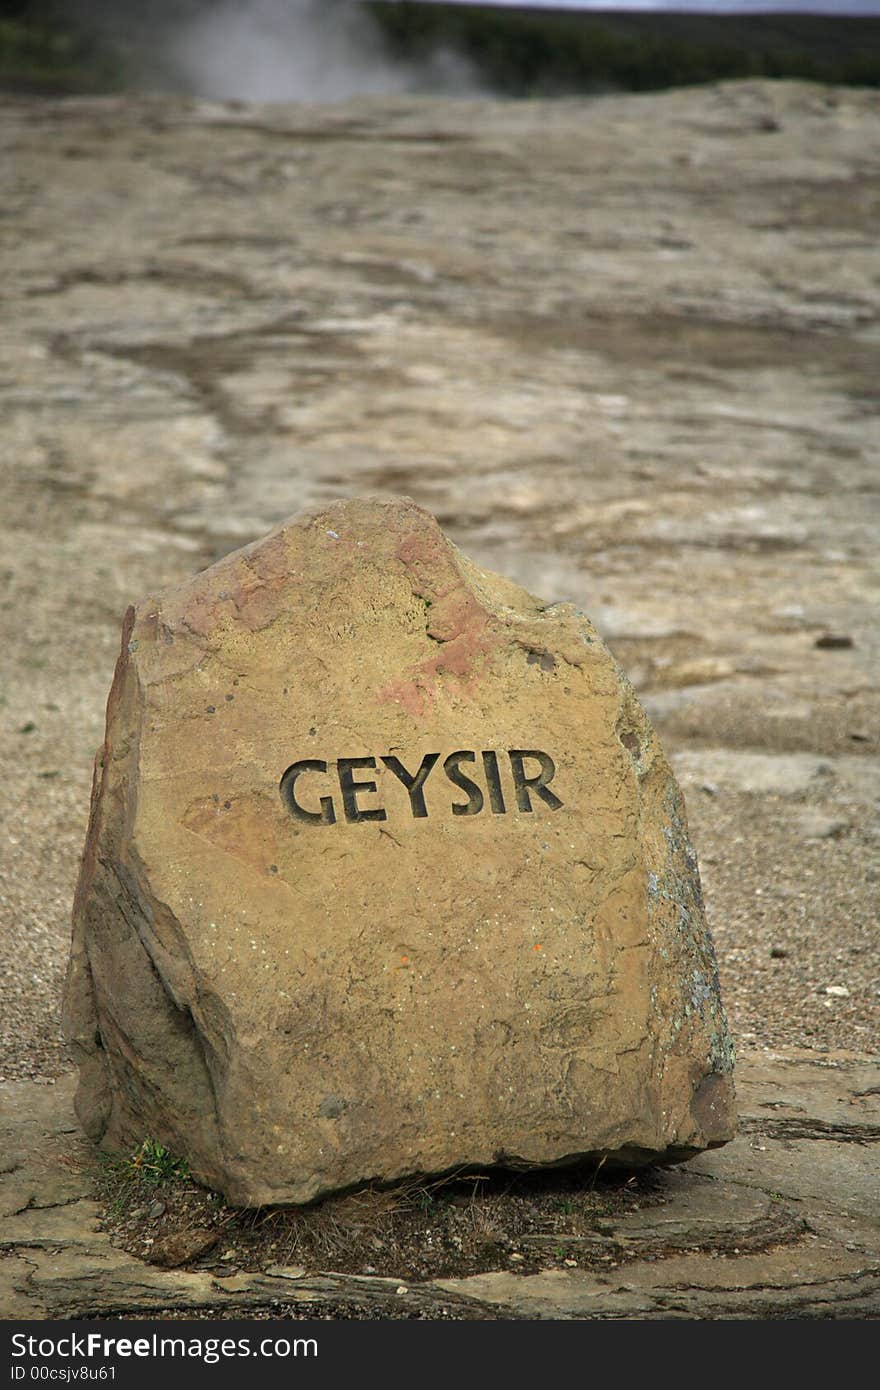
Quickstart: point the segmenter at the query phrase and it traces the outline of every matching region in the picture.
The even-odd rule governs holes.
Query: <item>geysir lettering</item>
[[[455,816],[476,816],[487,806],[492,814],[506,814],[511,791],[516,808],[521,812],[533,812],[535,799],[553,811],[564,804],[549,786],[556,770],[553,759],[542,750],[512,749],[506,752],[510,776],[505,796],[504,757],[489,749],[478,753],[468,750],[456,750],[443,759],[442,769],[448,782],[467,799],[441,800],[436,776],[432,785],[432,807],[445,809]],[[282,775],[279,788],[283,803],[297,821],[315,825],[334,825],[337,821],[337,805],[341,803],[342,817],[348,823],[379,822],[388,819],[384,806],[368,803],[378,793],[375,779],[357,774],[377,770],[377,758],[369,757],[341,757],[330,763],[322,759],[308,758],[292,763]],[[440,760],[440,753],[427,753],[413,772],[396,755],[384,755],[378,760],[400,781],[407,794],[410,812],[414,818],[426,818],[429,813],[424,786]],[[334,779],[338,784],[339,798],[335,800],[332,791]],[[330,770],[335,766],[335,780]]]

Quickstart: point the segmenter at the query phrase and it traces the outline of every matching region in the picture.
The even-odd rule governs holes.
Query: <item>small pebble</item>
[[[779,946],[773,946],[770,950],[770,957],[773,959],[786,959],[789,953],[787,949]]]
[[[843,998],[849,998],[850,992],[846,986],[840,985],[829,985],[825,987],[826,995]]]
[[[148,1213],[149,1218],[156,1219],[164,1214],[166,1210],[166,1205],[164,1201],[157,1199],[150,1207]]]
[[[816,840],[837,839],[849,829],[849,822],[843,819],[826,816],[806,809],[797,818],[797,823],[803,840]]]

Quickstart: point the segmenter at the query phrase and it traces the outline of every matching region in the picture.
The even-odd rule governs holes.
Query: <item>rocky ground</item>
[[[790,1051],[744,1055],[739,1070],[741,1133],[731,1144],[680,1167],[604,1184],[596,1172],[532,1180],[456,1183],[345,1197],[303,1212],[233,1213],[184,1181],[132,1190],[125,1178],[110,1191],[71,1113],[72,1077],[51,1084],[6,1083],[0,1120],[0,1310],[8,1318],[162,1317],[543,1319],[676,1318],[869,1318],[880,1314],[880,1172],[875,1161],[880,1131],[878,1067],[851,1054]]]
[[[90,772],[126,604],[205,565],[301,509],[356,492],[407,493],[432,510],[468,555],[549,599],[571,599],[591,615],[634,680],[684,785],[731,1022],[743,1053],[804,1047],[821,1058],[877,1052],[878,766],[877,473],[880,289],[875,235],[880,204],[880,96],[872,92],[765,83],[550,103],[367,99],[336,107],[262,107],[134,97],[52,101],[0,98],[4,194],[0,218],[0,401],[3,467],[0,732],[2,841],[0,872],[0,1077],[13,1084],[68,1071],[57,1027],[72,891],[85,830]]]

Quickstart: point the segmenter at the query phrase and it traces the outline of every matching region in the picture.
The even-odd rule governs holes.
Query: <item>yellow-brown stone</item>
[[[733,1136],[732,1055],[680,792],[629,683],[587,619],[566,604],[547,606],[509,582],[475,568],[444,536],[433,518],[410,501],[364,499],[291,521],[173,591],[144,600],[127,618],[96,771],[91,821],[76,901],[64,1020],[82,1070],[77,1110],[88,1133],[111,1148],[154,1137],[188,1158],[194,1174],[238,1203],[302,1202],[350,1184],[475,1164],[549,1164],[588,1155],[624,1162],[680,1158]]]

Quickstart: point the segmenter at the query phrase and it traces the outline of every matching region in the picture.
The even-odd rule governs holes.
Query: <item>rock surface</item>
[[[868,1318],[880,1315],[880,1069],[876,1058],[791,1051],[747,1054],[737,1063],[741,1133],[732,1143],[663,1174],[663,1203],[604,1222],[593,1239],[614,1255],[615,1266],[599,1270],[557,1269],[530,1276],[499,1269],[476,1276],[416,1283],[393,1277],[348,1276],[299,1267],[273,1267],[256,1274],[212,1268],[163,1270],[116,1249],[100,1226],[89,1173],[89,1150],[72,1113],[73,1077],[49,1086],[28,1082],[0,1085],[0,1281],[0,1317],[24,1319],[155,1315],[169,1309],[202,1317],[236,1310],[243,1316],[578,1318]]]
[[[358,1183],[478,1164],[535,1165],[591,1154],[625,1162],[684,1156],[733,1136],[732,1053],[681,795],[629,683],[589,622],[570,605],[547,605],[464,559],[429,514],[409,501],[353,500],[291,522],[176,589],[145,600],[127,617],[96,775],[91,822],[77,894],[65,1023],[83,1074],[76,1107],[90,1136],[119,1149],[155,1136],[236,1204],[301,1201]]]
[[[407,493],[439,517],[446,532],[480,565],[588,612],[632,680],[676,769],[687,758],[686,796],[729,1017],[745,1044],[871,1048],[880,1030],[876,988],[880,747],[880,651],[876,575],[880,291],[875,272],[880,182],[880,108],[877,93],[791,82],[754,82],[563,102],[372,100],[331,107],[233,105],[137,97],[53,101],[0,97],[4,192],[0,230],[0,409],[3,581],[0,609],[0,819],[5,827],[0,858],[0,1077],[56,1075],[70,1064],[59,1036],[59,1002],[70,941],[70,907],[87,821],[89,776],[126,603],[176,583],[296,512],[349,493]],[[822,841],[803,834],[802,810],[850,826]],[[825,633],[851,635],[849,649],[816,648]]]

